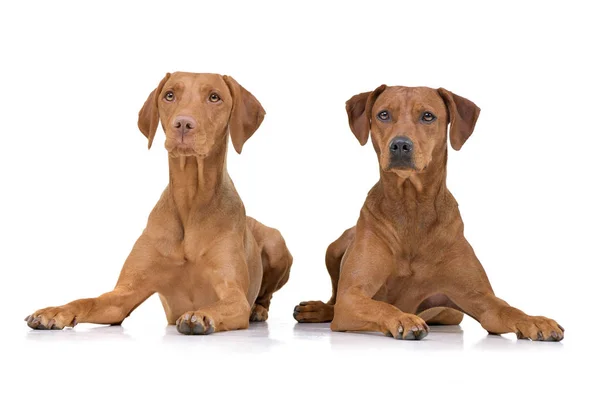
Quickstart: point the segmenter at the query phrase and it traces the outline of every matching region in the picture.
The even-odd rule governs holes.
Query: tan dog
[[[150,148],[160,121],[166,134],[165,146],[169,153],[169,183],[149,217],[147,226],[126,261],[114,290],[95,298],[77,300],[60,307],[40,309],[25,319],[32,329],[60,329],[82,322],[105,324],[120,324],[133,310],[154,293],[159,293],[169,324],[176,324],[179,332],[186,334],[208,334],[213,332],[247,328],[250,321],[266,321],[272,295],[288,281],[292,258],[280,233],[246,216],[243,204],[226,170],[226,157],[229,131],[235,150],[240,153],[244,144],[260,126],[265,113],[257,99],[230,77],[212,74],[197,74],[177,72],[166,76],[149,96],[139,114],[138,126],[146,137]]]
[[[562,341],[564,329],[550,318],[529,316],[495,296],[484,270],[463,234],[463,225],[456,201],[446,186],[447,138],[447,124],[450,123],[450,144],[458,151],[473,132],[480,110],[474,103],[443,89],[392,87],[382,85],[374,91],[353,96],[346,104],[351,129],[362,146],[367,142],[370,130],[374,147],[379,159],[380,179],[370,191],[362,209],[356,226],[348,230],[326,250],[326,265],[332,280],[333,294],[327,305],[319,301],[304,302],[295,308],[294,317],[300,322],[332,322],[331,329],[335,331],[378,331],[399,339],[422,339],[429,331],[428,324],[459,324],[465,313],[476,319],[488,332],[497,334],[515,332],[519,338],[552,341]]]

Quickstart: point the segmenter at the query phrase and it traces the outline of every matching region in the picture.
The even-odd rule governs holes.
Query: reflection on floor
[[[378,333],[362,332],[332,332],[329,328],[329,324],[300,324],[290,321],[281,321],[276,320],[263,323],[253,323],[248,330],[244,330],[220,333],[202,337],[180,335],[173,326],[165,326],[159,323],[150,324],[126,323],[122,326],[99,326],[80,324],[74,329],[68,329],[61,331],[32,331],[24,328],[26,341],[40,343],[71,343],[94,342],[116,346],[135,343],[158,342],[169,347],[207,347],[213,350],[257,353],[281,350],[286,347],[301,348],[311,352],[311,348],[336,352],[351,351],[355,349],[381,351],[394,351],[398,350],[422,352],[433,351],[509,351],[526,349],[530,350],[559,351],[562,347],[562,343],[545,344],[516,339],[513,335],[489,335],[476,323],[463,322],[462,326],[433,326],[428,336],[419,342],[396,340]]]

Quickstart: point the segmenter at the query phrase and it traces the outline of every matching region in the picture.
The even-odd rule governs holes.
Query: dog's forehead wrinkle
[[[395,117],[403,116],[412,116],[414,112],[433,111],[440,113],[445,111],[445,104],[435,89],[424,87],[391,86],[377,99],[376,108],[381,109],[387,108],[395,112]]]
[[[414,102],[413,105],[412,109],[415,111],[420,113],[426,111],[434,112],[438,112],[439,104],[438,106],[434,106],[429,102]]]
[[[216,92],[220,95],[222,93],[224,89],[220,85],[216,85],[212,82],[205,82],[201,81],[203,82],[199,82],[194,91],[202,94],[206,94],[209,93]]]
[[[187,89],[195,89],[199,87],[209,87],[211,86],[220,90],[226,87],[221,75],[210,73],[198,73],[176,72],[172,74],[168,84],[175,86],[177,84],[181,85]]]

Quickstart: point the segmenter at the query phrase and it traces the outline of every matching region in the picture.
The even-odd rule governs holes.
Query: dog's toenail
[[[191,318],[191,322],[196,322],[197,320],[197,318],[194,314]]]

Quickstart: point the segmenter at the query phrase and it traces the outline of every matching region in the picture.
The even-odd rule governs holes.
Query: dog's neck
[[[380,168],[380,187],[382,194],[380,198],[382,208],[388,212],[405,214],[418,212],[421,209],[430,209],[446,197],[447,192],[446,181],[447,147],[439,150],[438,154],[434,156],[432,160],[424,171],[417,173],[398,174],[393,171],[385,171]]]
[[[206,157],[193,156],[169,156],[169,190],[178,213],[185,218],[191,209],[206,206],[218,199],[227,183],[231,182],[226,168],[227,140],[224,140],[222,144],[217,145]]]

